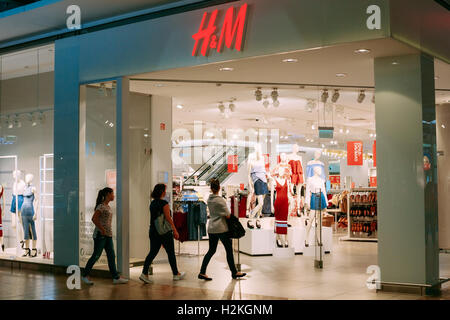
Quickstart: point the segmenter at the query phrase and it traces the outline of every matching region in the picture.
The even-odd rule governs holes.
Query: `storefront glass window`
[[[7,54],[0,57],[0,204],[1,208],[0,233],[0,259],[20,259],[32,262],[53,263],[53,135],[54,95],[54,45],[45,46]]]

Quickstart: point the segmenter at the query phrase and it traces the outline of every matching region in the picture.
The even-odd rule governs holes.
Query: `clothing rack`
[[[178,242],[178,251],[177,255],[182,256],[191,256],[189,257],[196,256],[200,256],[200,242],[201,234],[200,225],[198,225],[197,230],[198,234],[197,235],[197,254],[183,253],[181,253],[181,241],[177,240]],[[204,201],[196,200],[175,200],[174,199],[173,204],[177,204],[182,205],[188,203],[194,204],[197,203],[201,203],[205,204]],[[190,213],[185,213],[188,214]]]

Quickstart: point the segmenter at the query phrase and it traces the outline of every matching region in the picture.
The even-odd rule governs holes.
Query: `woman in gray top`
[[[220,183],[217,179],[213,179],[210,183],[212,193],[209,198],[207,203],[209,208],[210,218],[208,229],[209,239],[209,249],[204,258],[198,278],[204,280],[213,280],[206,275],[207,266],[216,251],[219,239],[223,244],[226,251],[227,261],[234,280],[245,276],[246,273],[237,272],[234,261],[234,259],[231,239],[228,233],[228,227],[226,219],[230,218],[230,213],[224,199],[219,195],[220,187]]]

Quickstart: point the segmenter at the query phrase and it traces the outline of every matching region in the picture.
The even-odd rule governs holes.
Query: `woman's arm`
[[[172,218],[170,214],[170,208],[169,204],[167,204],[163,207],[163,211],[165,218],[170,224],[174,233],[174,238],[177,239],[179,238],[179,235],[175,226]]]
[[[101,212],[98,210],[96,210],[92,218],[92,221],[96,227],[100,230],[101,235],[105,235],[106,233],[105,229],[103,227],[100,223],[100,216]]]

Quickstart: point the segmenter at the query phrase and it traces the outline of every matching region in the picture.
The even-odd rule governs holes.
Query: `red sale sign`
[[[265,163],[265,167],[266,171],[269,171],[270,167],[270,158],[269,154],[264,154],[263,157],[264,155]]]
[[[373,166],[375,167],[377,166],[376,161],[376,139],[373,144]]]
[[[336,175],[335,176],[331,175],[332,176],[329,176],[330,183],[333,184],[339,184],[341,183],[340,178],[340,176]]]
[[[228,172],[231,173],[237,173],[238,171],[238,155],[228,155],[228,160],[227,165],[228,163]]]
[[[361,141],[354,141],[350,142],[347,142],[347,164],[350,166],[362,166],[363,164],[363,142]]]
[[[370,177],[370,187],[377,187],[377,177]]]

